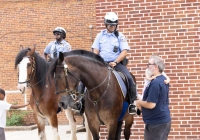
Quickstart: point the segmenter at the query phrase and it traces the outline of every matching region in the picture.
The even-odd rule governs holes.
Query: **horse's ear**
[[[59,63],[62,63],[64,60],[64,54],[61,52],[59,52]]]
[[[34,53],[35,51],[35,46],[31,49],[30,50],[28,53],[31,57]]]
[[[20,52],[23,48],[24,49],[23,45],[20,45],[19,50]]]

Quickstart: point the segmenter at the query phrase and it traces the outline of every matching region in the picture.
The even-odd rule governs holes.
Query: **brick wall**
[[[95,32],[96,21],[95,23],[95,5],[94,0],[86,0],[82,1],[72,0],[46,0],[42,1],[30,0],[31,1],[23,0],[0,0],[0,53],[1,58],[0,61],[0,87],[8,91],[17,89],[17,72],[14,68],[14,61],[16,56],[19,51],[19,46],[22,45],[26,47],[33,47],[33,44],[37,44],[36,51],[42,55],[44,49],[47,44],[54,39],[52,32],[55,27],[60,26],[64,27],[67,31],[67,36],[66,40],[70,43],[73,49],[81,48],[82,49],[88,49],[89,51],[92,42],[91,39],[89,25],[93,25]],[[24,103],[21,94],[9,94],[7,102],[22,104]],[[59,123],[64,124],[68,123],[64,113],[59,113]],[[82,124],[82,120],[78,119],[79,124]],[[31,92],[27,91],[28,96],[29,98]],[[33,119],[30,119],[29,122],[33,122]]]
[[[106,12],[113,11],[119,15],[119,30],[125,34],[128,39],[131,50],[129,54],[129,68],[134,75],[135,73],[138,83],[138,91],[141,93],[144,77],[144,72],[149,57],[153,54],[159,54],[165,59],[166,67],[165,71],[171,79],[170,96],[170,105],[172,120],[172,128],[169,138],[176,140],[189,140],[191,139],[196,140],[200,139],[200,123],[199,119],[200,113],[200,107],[199,103],[200,99],[200,80],[200,68],[199,37],[200,33],[199,29],[200,25],[199,21],[200,7],[199,1],[195,0],[123,0],[116,1],[112,0],[84,0],[80,1],[72,0],[54,0],[36,1],[32,0],[28,1],[22,0],[1,0],[0,3],[0,46],[1,50],[0,53],[1,57],[0,62],[0,76],[1,78],[0,87],[6,90],[16,90],[17,80],[17,74],[14,68],[14,59],[18,52],[19,45],[30,46],[37,43],[37,51],[41,53],[45,47],[53,38],[51,31],[57,26],[62,26],[68,30],[67,35],[67,39],[74,49],[80,48],[89,50],[91,45],[89,24],[94,25],[93,34],[93,40],[96,33],[102,29],[104,29],[103,18]],[[143,139],[143,131],[144,125],[141,117],[136,117],[131,132],[131,139]],[[60,123],[65,124],[67,121],[62,112],[59,116]],[[104,125],[101,129],[101,139],[105,140],[106,130]],[[9,97],[9,102],[14,102],[13,97]],[[20,96],[18,102],[22,101]]]
[[[111,0],[96,0],[96,14],[97,16],[96,21],[97,31],[104,29],[103,18],[106,12],[114,11],[119,15],[119,30],[125,34],[128,40],[131,50],[129,53],[129,68],[134,75],[135,73],[138,84],[139,93],[141,93],[144,77],[144,73],[149,57],[153,54],[161,55],[165,59],[166,69],[165,71],[171,79],[170,88],[170,106],[172,121],[172,126],[169,138],[174,140],[183,139],[187,140],[191,139],[195,140],[200,139],[200,123],[199,119],[200,111],[200,64],[200,41],[199,37],[200,33],[200,17],[200,0],[117,0],[119,1]],[[131,134],[131,139],[143,139],[143,131],[144,125],[141,117],[136,117],[132,129]],[[104,127],[102,127],[101,139],[104,140],[105,136]]]

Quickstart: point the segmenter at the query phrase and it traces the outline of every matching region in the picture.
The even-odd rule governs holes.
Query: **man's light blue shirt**
[[[118,56],[120,55],[121,51],[126,50],[130,50],[130,46],[129,48],[127,41],[125,37],[122,33],[119,32],[119,34],[118,38],[113,34],[115,33],[108,33],[107,30],[103,30],[98,34],[97,35],[92,46],[93,50],[94,48],[98,50],[99,50],[99,55],[105,60],[103,61],[110,62],[115,61]],[[118,47],[118,48],[117,52],[114,52],[114,47]]]
[[[57,52],[57,58],[59,56],[59,52],[67,52],[71,51],[71,45],[67,42],[64,40],[63,40],[59,43],[55,41],[53,41],[48,44],[44,50],[44,53],[49,54],[50,54],[53,59],[54,57],[54,55],[53,55],[56,50]]]

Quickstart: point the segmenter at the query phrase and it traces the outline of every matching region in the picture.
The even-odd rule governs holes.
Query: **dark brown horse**
[[[82,81],[85,86],[86,86],[88,90],[85,96],[85,111],[87,119],[88,119],[89,127],[92,133],[94,140],[99,140],[99,132],[101,123],[105,124],[108,130],[108,140],[120,140],[121,134],[122,120],[126,120],[125,121],[125,125],[124,134],[126,140],[129,140],[130,134],[130,129],[132,125],[133,121],[133,116],[129,115],[127,111],[123,118],[119,121],[118,120],[122,111],[123,106],[123,102],[127,100],[123,96],[119,85],[111,69],[108,68],[101,57],[91,52],[86,51],[82,50],[76,50],[64,54],[60,53],[59,58],[55,60],[49,70],[51,77],[55,76],[56,88],[56,92],[59,96],[63,94],[67,94],[69,96],[74,93],[79,81]],[[67,102],[59,102],[64,106],[71,104]]]
[[[35,48],[32,49],[28,48],[24,49],[22,48],[20,52],[18,54],[15,61],[15,68],[18,67],[19,71],[19,75],[18,88],[23,94],[28,86],[29,87],[30,87],[32,91],[30,99],[30,104],[32,109],[34,113],[34,117],[38,127],[38,130],[39,140],[46,140],[45,129],[46,117],[53,129],[53,136],[54,134],[53,140],[60,140],[60,138],[58,134],[58,124],[57,115],[58,105],[57,96],[55,93],[55,88],[54,79],[48,79],[47,74],[47,72],[49,68],[49,63],[48,63],[41,57],[35,52]],[[76,131],[76,122],[74,118],[74,114],[72,110],[68,107],[65,111],[65,112],[70,124],[71,128],[71,136],[70,140],[77,140]],[[88,140],[90,139],[89,133],[90,135],[89,130],[86,136]],[[60,99],[68,99],[68,97],[63,97]]]

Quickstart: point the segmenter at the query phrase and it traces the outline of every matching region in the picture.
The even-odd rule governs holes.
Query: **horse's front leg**
[[[42,115],[36,115],[34,112],[34,118],[36,122],[38,129],[38,134],[39,140],[46,140],[45,127],[45,122],[46,118],[41,116]]]
[[[90,113],[89,110],[85,110],[87,120],[89,128],[92,134],[93,140],[98,140],[101,138],[99,136],[100,124],[99,120],[96,114],[92,113]],[[89,114],[87,113],[89,112]]]
[[[115,140],[116,133],[118,124],[118,123],[117,119],[116,121],[112,120],[108,121],[111,122],[109,124],[105,124],[108,129],[108,139],[106,140]]]
[[[85,113],[83,114],[85,122],[86,134],[86,140],[92,140],[92,135],[88,125],[87,117],[86,117]]]
[[[73,111],[70,109],[66,109],[65,112],[67,118],[69,122],[69,124],[71,128],[71,133],[70,140],[77,140],[76,131],[77,131],[75,118],[74,117]]]
[[[116,132],[115,140],[120,140],[121,138],[121,133],[123,121],[119,121],[118,124]]]
[[[49,120],[50,125],[52,126],[53,134],[53,138],[51,139],[56,140],[60,140],[60,137],[58,131],[58,121],[57,114],[55,111],[53,115],[52,115],[48,118]]]

